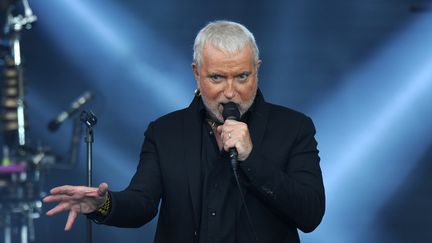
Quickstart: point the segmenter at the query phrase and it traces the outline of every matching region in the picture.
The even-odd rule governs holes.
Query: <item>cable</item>
[[[256,233],[255,228],[252,222],[248,207],[247,207],[242,189],[239,181],[237,167],[238,162],[237,161],[237,156],[231,156],[230,159],[231,164],[236,182],[240,195],[242,201],[242,205],[244,206],[246,212],[247,218],[248,224],[249,222],[250,229],[252,233],[255,240],[255,243],[259,243],[259,240]]]

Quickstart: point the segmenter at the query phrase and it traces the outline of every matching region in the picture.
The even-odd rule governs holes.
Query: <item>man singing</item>
[[[266,102],[258,87],[258,72],[261,62],[258,49],[253,34],[241,24],[228,21],[214,21],[204,27],[195,38],[192,69],[197,85],[195,95],[189,107],[167,114],[150,123],[146,132],[136,172],[127,188],[119,192],[110,191],[106,183],[100,184],[98,188],[78,186],[61,186],[53,189],[43,202],[58,202],[57,206],[46,213],[51,216],[64,211],[70,211],[65,229],[69,231],[79,212],[85,214],[97,223],[122,227],[139,227],[155,218],[160,203],[160,210],[154,242],[163,243],[182,242],[186,243],[197,242],[245,243],[254,242],[267,243],[300,242],[297,230],[312,232],[320,223],[325,211],[325,197],[314,126],[310,118],[299,112]],[[224,110],[231,101],[240,114],[239,119],[225,119]],[[238,185],[230,162],[231,151],[237,151],[237,164]]]

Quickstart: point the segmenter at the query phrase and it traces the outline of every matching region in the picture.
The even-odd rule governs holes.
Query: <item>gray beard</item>
[[[217,121],[222,124],[224,123],[224,118],[223,120],[222,114],[219,114],[219,111],[216,106],[216,110],[213,110],[209,108],[209,106],[203,96],[201,96],[201,98],[202,100],[208,115],[215,121]],[[257,91],[256,93],[256,90],[254,94],[251,98],[251,99],[244,104],[238,104],[236,103],[238,106],[240,113],[241,116],[247,112],[252,105],[255,99]]]

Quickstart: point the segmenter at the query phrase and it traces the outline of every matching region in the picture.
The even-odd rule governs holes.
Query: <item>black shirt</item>
[[[201,165],[202,191],[200,231],[199,238],[199,243],[236,243],[236,227],[241,206],[240,194],[236,184],[229,158],[229,154],[225,150],[220,151],[213,131],[207,120],[204,106],[202,106],[203,122],[202,122]],[[241,121],[246,122],[244,118],[248,116],[248,112]]]
[[[209,125],[204,122],[203,126],[201,155],[202,157],[202,204],[200,230],[200,242],[210,243],[214,242],[235,243],[235,224],[237,212],[237,192],[235,182],[229,161],[228,153],[224,151],[220,152],[214,135]]]

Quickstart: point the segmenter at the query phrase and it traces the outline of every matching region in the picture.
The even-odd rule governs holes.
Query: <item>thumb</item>
[[[102,197],[105,196],[108,190],[108,184],[106,183],[101,183],[99,186],[97,191],[98,195]]]
[[[216,128],[218,133],[221,133],[223,128],[223,125],[220,125]]]

